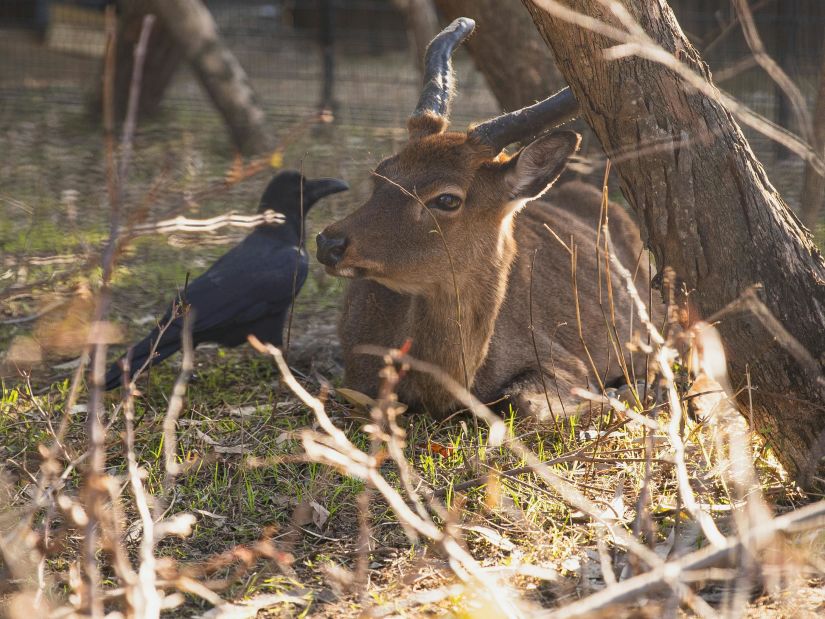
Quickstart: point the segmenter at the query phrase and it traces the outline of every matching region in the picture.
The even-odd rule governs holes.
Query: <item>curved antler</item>
[[[417,106],[410,119],[409,127],[411,135],[417,135],[438,132],[445,128],[449,112],[449,106],[453,93],[452,83],[453,79],[451,57],[455,49],[475,29],[475,21],[465,17],[459,17],[443,30],[430,42],[425,55],[425,71],[423,88]],[[423,122],[417,122],[420,118]]]
[[[545,130],[562,124],[576,118],[579,112],[579,104],[568,87],[542,101],[527,107],[494,118],[478,125],[469,132],[470,137],[493,148],[497,154],[510,144],[538,134]]]

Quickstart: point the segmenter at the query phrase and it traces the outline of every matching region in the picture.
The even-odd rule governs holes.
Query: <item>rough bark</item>
[[[545,45],[519,0],[436,0],[436,6],[449,22],[460,16],[470,17],[477,22],[476,30],[465,44],[478,68],[484,76],[492,92],[504,110],[511,111],[536,102],[564,87],[565,83]]]
[[[167,88],[183,58],[181,50],[163,23],[155,23],[147,47],[138,110],[139,118],[157,113]],[[151,13],[151,0],[131,0],[119,2],[114,98],[116,116],[120,121],[124,118],[127,107],[134,61],[134,49],[140,35],[144,15]],[[100,118],[102,110],[102,81],[97,79],[97,87],[89,109],[93,117]]]
[[[551,16],[539,6],[541,0],[524,0],[541,34],[559,60],[558,65],[581,104],[583,114],[611,158],[623,192],[637,214],[658,267],[671,266],[685,282],[700,318],[710,318],[755,285],[761,285],[758,295],[786,332],[764,326],[771,316],[758,319],[753,311],[730,312],[718,324],[726,347],[729,375],[735,388],[745,387],[749,371],[753,387],[753,411],[748,410],[748,390],[739,393],[739,400],[754,426],[769,442],[788,471],[804,488],[824,488],[823,457],[825,450],[825,389],[821,373],[825,359],[825,262],[805,230],[774,189],[731,114],[713,100],[682,85],[676,76],[660,64],[633,57],[606,61],[602,53],[616,42]],[[629,13],[658,44],[677,56],[708,80],[711,76],[695,49],[688,43],[665,0],[619,0]],[[608,8],[599,0],[562,0],[564,5],[621,28]]]
[[[332,0],[320,0],[319,44],[321,49],[323,70],[321,96],[318,108],[320,114],[324,117],[331,116],[335,107],[334,96],[335,61],[334,50],[335,16],[335,8]]]
[[[806,164],[801,202],[801,217],[803,222],[809,229],[814,230],[820,222],[823,206],[825,202],[825,176],[816,171],[809,163]],[[825,54],[821,61],[818,90],[813,115],[813,148],[820,153],[825,152]]]
[[[233,142],[240,152],[247,155],[256,154],[267,151],[272,143],[268,129],[264,124],[264,114],[256,101],[256,97],[245,72],[235,57],[219,37],[216,25],[210,13],[201,0],[153,0],[153,9],[182,50],[202,85],[223,117],[228,128]]]
[[[782,69],[791,74],[795,58],[792,46],[796,34],[794,20],[790,19],[786,11],[785,5],[790,5],[792,16],[799,8],[799,0],[784,0],[777,3],[775,10],[776,49],[775,56]],[[778,125],[794,131],[798,130],[793,121],[794,117],[791,104],[789,99],[779,84],[774,84],[774,97],[777,103],[775,121]],[[789,159],[793,155],[787,148],[775,142],[774,148],[777,159]]]

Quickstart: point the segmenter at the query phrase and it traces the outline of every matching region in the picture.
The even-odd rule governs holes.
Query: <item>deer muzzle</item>
[[[316,236],[317,252],[317,257],[320,262],[328,268],[335,269],[343,258],[347,245],[347,239],[344,237],[331,237],[326,235],[322,232]]]

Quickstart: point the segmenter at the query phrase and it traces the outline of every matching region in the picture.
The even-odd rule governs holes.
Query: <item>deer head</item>
[[[545,133],[511,156],[502,152],[507,145],[536,135],[575,116],[578,104],[567,89],[535,105],[492,119],[466,132],[447,132],[453,77],[450,57],[454,49],[473,31],[474,21],[459,17],[430,43],[425,59],[425,83],[417,106],[408,121],[409,141],[398,153],[382,161],[373,172],[373,190],[369,199],[348,217],[331,225],[317,236],[318,258],[330,274],[351,278],[367,277],[396,292],[428,296],[453,283],[449,275],[451,268],[459,279],[473,277],[477,269],[495,266],[506,269],[508,265],[500,264],[506,251],[511,215],[529,201],[542,195],[553,183],[579,145],[579,135],[568,131]]]

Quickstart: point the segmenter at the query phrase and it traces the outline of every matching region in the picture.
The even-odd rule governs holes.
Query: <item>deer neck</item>
[[[459,383],[470,388],[477,371],[484,361],[507,288],[509,273],[516,254],[516,245],[513,238],[511,221],[502,224],[498,237],[477,245],[474,259],[466,261],[456,273],[446,272],[441,286],[427,294],[411,296],[406,315],[406,330],[412,340],[412,355],[438,366]],[[412,374],[406,390],[413,399],[421,401],[433,409],[447,409],[453,404],[452,398],[445,394],[436,381],[426,376]]]

